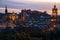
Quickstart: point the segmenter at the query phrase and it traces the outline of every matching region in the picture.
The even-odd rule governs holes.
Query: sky
[[[14,12],[20,12],[21,9],[44,10],[45,11],[46,10],[47,12],[50,12],[52,9],[55,3],[57,7],[60,10],[60,0],[0,0],[0,12],[4,12],[4,7],[5,7],[5,5],[7,5],[9,12],[13,12],[14,11]],[[49,11],[50,10],[50,11]],[[60,12],[60,11],[59,11]],[[50,13],[51,14],[51,13]]]

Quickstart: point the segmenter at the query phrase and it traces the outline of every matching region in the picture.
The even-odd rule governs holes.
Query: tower
[[[21,17],[21,22],[24,22],[26,18],[26,10],[21,10],[21,14],[22,12]]]
[[[6,4],[5,9],[5,14],[7,14],[8,13],[7,6]]]
[[[53,27],[52,27],[54,31],[57,27],[57,18],[58,8],[57,10],[56,5],[54,5],[54,8],[52,10],[52,17],[51,21],[53,25]]]
[[[56,5],[54,5],[54,8],[52,10],[52,16],[55,18],[57,18],[57,15],[58,11],[57,13],[58,9],[57,10]]]

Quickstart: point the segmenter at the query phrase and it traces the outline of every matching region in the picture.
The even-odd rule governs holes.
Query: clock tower
[[[52,30],[55,30],[56,29],[58,25],[57,24],[57,18],[58,8],[57,10],[56,5],[54,5],[54,8],[52,10],[52,17],[51,21],[53,25]]]
[[[54,5],[54,8],[52,10],[52,16],[55,18],[57,18],[57,14],[58,8],[57,10],[56,5]]]

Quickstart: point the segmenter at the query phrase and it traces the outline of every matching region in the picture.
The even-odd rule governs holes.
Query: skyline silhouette
[[[51,9],[52,9],[54,5],[55,3],[58,9],[58,15],[60,15],[60,5],[59,7],[60,3],[59,4],[60,1],[58,0],[54,0],[56,1],[50,0],[46,1],[48,0],[41,0],[43,1],[39,0],[32,0],[34,1],[30,0],[0,0],[0,12],[4,13],[5,5],[7,5],[9,13],[10,12],[17,12],[17,13],[21,12],[22,9],[28,9],[40,11],[47,11],[47,13],[51,15],[52,13]]]

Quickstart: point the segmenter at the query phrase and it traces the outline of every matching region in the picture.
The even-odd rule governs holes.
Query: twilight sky
[[[15,11],[16,12],[20,12],[20,9],[26,9],[39,10],[48,10],[48,11],[52,9],[54,4],[56,4],[58,9],[60,10],[60,0],[0,0],[0,11],[1,13],[4,9],[5,5],[9,6],[8,7],[9,12]],[[59,10],[59,12],[60,12],[60,11]]]

